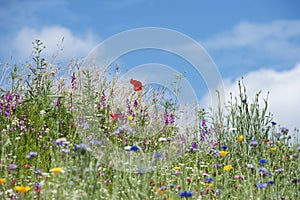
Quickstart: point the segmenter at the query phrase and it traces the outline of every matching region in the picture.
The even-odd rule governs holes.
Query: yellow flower
[[[277,150],[276,149],[276,147],[272,147],[268,150],[273,151]]]
[[[15,185],[14,190],[20,193],[24,193],[30,190],[30,187],[28,186],[16,186]]]
[[[128,120],[131,120],[129,121],[133,120],[134,117],[131,115],[129,117],[128,115]]]
[[[228,171],[232,169],[233,168],[232,165],[227,165],[223,167],[223,169],[224,171]]]
[[[213,184],[211,183],[205,183],[206,186],[210,188],[214,187],[213,186]]]
[[[225,151],[221,151],[219,152],[221,157],[225,157],[229,152]]]
[[[136,125],[136,123],[132,122],[130,124],[131,127],[135,127]]]
[[[62,172],[62,168],[54,168],[49,171],[52,172],[54,174],[58,174]]]
[[[182,169],[179,167],[174,167],[175,170],[180,171]]]
[[[169,190],[165,189],[158,188],[157,190],[158,194],[162,195],[163,194],[169,192],[167,191]]]
[[[242,136],[238,136],[237,139],[238,142],[241,142],[242,141],[244,137]]]
[[[6,182],[6,178],[1,178],[0,181],[0,185],[4,184]]]

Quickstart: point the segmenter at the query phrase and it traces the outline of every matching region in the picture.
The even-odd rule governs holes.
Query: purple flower
[[[250,144],[251,147],[256,147],[258,144],[259,143],[255,140],[251,140],[249,144]]]
[[[76,79],[75,74],[74,72],[71,78],[71,87],[74,91],[76,88]]]
[[[36,152],[29,152],[26,156],[27,159],[29,159],[38,155],[38,153]]]
[[[93,145],[101,145],[103,143],[101,141],[97,140],[93,140],[89,142]]]
[[[34,174],[40,174],[41,173],[40,169],[35,169],[34,172]]]
[[[214,164],[214,167],[217,168],[221,168],[223,166],[220,164]]]
[[[162,158],[164,156],[160,153],[155,153],[154,156],[154,158]]]
[[[90,151],[90,149],[88,145],[83,143],[76,145],[76,148],[75,146],[74,151],[79,151],[77,150],[86,151]]]
[[[57,107],[60,107],[61,103],[61,98],[58,98],[56,104]]]
[[[70,152],[70,150],[66,148],[63,148],[62,147],[61,152],[66,154]]]
[[[267,184],[265,183],[258,183],[257,186],[259,188],[266,188],[267,186]]]
[[[272,125],[276,125],[277,123],[273,121],[271,123]]]
[[[9,167],[9,169],[13,170],[17,169],[18,165],[17,167],[17,164],[10,164]]]
[[[186,197],[192,197],[193,196],[193,192],[189,191],[183,191],[179,193],[179,195],[181,198]]]
[[[145,172],[145,170],[143,170],[137,169],[136,172],[138,174],[144,174]]]

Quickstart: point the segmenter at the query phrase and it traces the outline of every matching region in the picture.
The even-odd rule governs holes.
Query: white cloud
[[[285,66],[300,62],[300,20],[280,20],[267,23],[258,23],[242,22],[238,24],[230,30],[221,33],[211,37],[206,40],[202,41],[205,47],[214,54],[217,62],[229,66],[256,66],[262,63],[266,65],[273,66],[277,65],[282,67]]]
[[[300,97],[299,89],[300,83],[300,62],[292,69],[285,71],[278,71],[267,69],[259,69],[259,70],[250,72],[244,75],[244,80],[243,81],[247,90],[247,95],[249,98],[249,102],[255,98],[255,94],[260,91],[262,92],[261,97],[264,98],[266,97],[268,91],[270,91],[269,100],[269,110],[274,116],[274,121],[275,121],[282,126],[287,127],[292,131],[295,128],[300,128],[300,119],[299,115],[300,111],[300,105],[299,107]],[[224,80],[226,97],[227,101],[229,100],[229,95],[231,91],[234,97],[239,95],[238,86],[238,79],[237,79],[233,81],[228,80]],[[203,106],[208,107],[209,103],[209,96],[207,95],[201,100]]]
[[[37,30],[33,28],[24,28],[18,32],[16,36],[13,41],[13,47],[16,52],[20,58],[25,58],[29,56],[33,49],[32,43],[35,39],[39,39],[43,42],[46,47],[45,51],[47,56],[51,56],[59,52],[59,49],[63,47],[63,51],[59,53],[60,58],[65,59],[70,59],[74,57],[82,57],[87,56],[88,53],[97,45],[96,38],[92,33],[86,33],[80,36],[76,35],[69,29],[61,26],[52,26],[50,27],[45,27],[40,30]],[[62,43],[63,37],[64,39]]]

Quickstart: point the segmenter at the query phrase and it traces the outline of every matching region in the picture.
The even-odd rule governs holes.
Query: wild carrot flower
[[[224,171],[228,171],[232,169],[233,168],[232,165],[227,165],[223,167],[223,169]]]
[[[28,186],[16,186],[15,185],[14,190],[20,193],[24,193],[30,190],[30,187]]]
[[[244,137],[241,135],[242,136],[238,136],[237,139],[238,142],[242,142]]]
[[[63,170],[64,169],[57,167],[59,168],[54,168],[49,171],[52,172],[54,174],[58,174],[62,172]]]
[[[6,182],[6,178],[1,178],[0,181],[0,185],[4,184]]]
[[[220,151],[219,153],[221,157],[225,157],[229,152],[225,151]]]

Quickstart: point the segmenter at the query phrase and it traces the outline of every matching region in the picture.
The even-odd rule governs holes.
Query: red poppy
[[[131,79],[130,82],[134,87],[134,91],[138,91],[142,90],[142,83],[139,81]]]
[[[111,118],[115,120],[119,118],[121,118],[121,114],[110,114]]]

